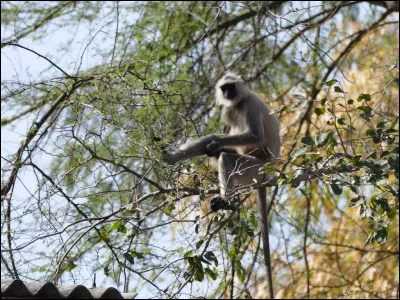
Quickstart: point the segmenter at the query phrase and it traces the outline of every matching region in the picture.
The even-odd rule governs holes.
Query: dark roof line
[[[89,289],[82,285],[78,285],[70,286],[64,285],[56,287],[55,285],[50,282],[42,283],[25,283],[21,280],[5,279],[1,279],[1,299],[13,298],[32,299],[38,298],[67,299],[134,299],[137,295],[137,293],[121,293],[116,289],[112,287],[106,289],[104,288],[89,288]]]

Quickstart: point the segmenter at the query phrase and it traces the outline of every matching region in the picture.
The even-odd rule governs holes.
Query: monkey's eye
[[[237,94],[236,87],[234,83],[229,83],[224,85],[223,86],[222,84],[221,89],[226,99],[233,99],[235,98]]]

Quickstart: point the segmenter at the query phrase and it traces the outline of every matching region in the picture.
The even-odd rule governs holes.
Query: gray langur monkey
[[[244,80],[236,74],[229,72],[216,83],[216,103],[223,106],[222,116],[223,122],[230,128],[227,136],[208,135],[183,145],[180,150],[172,153],[165,153],[164,160],[171,165],[179,161],[199,156],[205,155],[218,158],[218,173],[221,197],[214,197],[211,201],[211,209],[215,211],[222,209],[234,209],[234,185],[250,184],[256,182],[261,183],[267,180],[267,174],[259,171],[262,166],[274,164],[279,159],[280,151],[279,123],[276,117],[272,114],[262,99],[248,89]],[[262,233],[265,262],[269,275],[271,271],[269,255],[269,246],[266,191],[265,187],[257,188],[257,205],[261,215]],[[272,291],[272,282],[269,282],[270,292]]]

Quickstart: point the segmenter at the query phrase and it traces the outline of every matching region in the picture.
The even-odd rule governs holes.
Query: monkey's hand
[[[176,163],[176,159],[174,154],[166,152],[167,151],[163,151],[162,156],[162,160],[168,164],[169,165],[174,165]]]
[[[219,156],[219,155],[221,151],[221,146],[220,142],[216,141],[217,140],[212,140],[208,145],[207,143],[206,149],[206,153],[208,157],[212,157]]]

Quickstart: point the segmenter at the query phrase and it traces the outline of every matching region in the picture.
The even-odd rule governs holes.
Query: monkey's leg
[[[211,134],[180,146],[180,150],[173,153],[168,153],[164,156],[164,160],[169,164],[172,165],[179,161],[189,159],[194,157],[201,156],[206,154],[206,146],[213,140],[215,140],[215,135]]]
[[[234,186],[236,184],[240,184],[244,185],[253,183],[255,178],[259,184],[263,182],[268,178],[267,174],[259,172],[259,168],[265,164],[262,160],[248,155],[243,155],[228,153],[221,153],[218,161],[219,167],[220,193],[224,198],[216,197],[211,200],[211,210],[216,211],[219,209],[233,209],[232,205],[229,200],[233,198]],[[267,212],[268,212],[266,192],[266,187],[257,188],[257,206],[260,213],[261,230],[263,245],[264,257],[264,261],[266,268],[268,284],[269,299],[274,299],[272,280],[272,272],[270,255],[269,238],[268,217]]]
[[[231,204],[234,192],[234,184],[248,184],[253,183],[253,179],[256,179],[258,183],[264,178],[264,174],[259,174],[258,170],[264,163],[263,161],[253,156],[222,152],[218,160],[218,165],[220,189],[220,193],[223,198],[219,197],[214,197],[211,201],[211,208],[214,212],[220,209],[233,209],[232,204]]]

